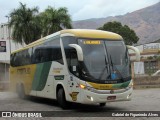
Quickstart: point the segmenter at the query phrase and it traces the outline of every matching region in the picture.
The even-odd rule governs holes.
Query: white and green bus
[[[98,30],[71,29],[70,29],[60,31],[45,37],[32,43],[21,49],[14,51],[11,55],[10,79],[11,83],[11,89],[18,93],[19,97],[23,98],[27,95],[48,98],[52,99],[56,99],[62,108],[66,108],[69,102],[74,102],[86,104],[98,104],[103,107],[107,102],[120,101],[127,101],[131,99],[132,89],[133,91],[132,85],[133,86],[131,74],[131,64],[128,52],[128,49],[132,49],[136,55],[135,60],[139,60],[140,56],[139,51],[135,48],[131,46],[126,46],[121,36],[115,33]]]

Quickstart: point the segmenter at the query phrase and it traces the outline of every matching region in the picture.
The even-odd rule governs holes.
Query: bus
[[[66,29],[52,34],[38,40],[25,46],[25,47],[15,51],[11,53],[10,79],[11,85],[11,90],[16,92],[20,98],[25,98],[25,96],[34,96],[47,98],[52,99],[56,99],[61,107],[65,109],[68,107],[69,103],[73,102],[85,104],[97,104],[104,107],[107,102],[123,101],[127,101],[131,100],[131,98],[133,87],[133,81],[131,75],[131,63],[128,51],[128,49],[134,50],[135,56],[134,61],[139,61],[140,55],[138,49],[132,46],[126,46],[121,36],[117,34],[110,32],[98,30],[76,29]]]

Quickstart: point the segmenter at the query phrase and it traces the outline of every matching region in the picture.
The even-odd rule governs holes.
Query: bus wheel
[[[101,103],[99,104],[101,108],[102,107],[103,107],[107,104],[105,103]]]
[[[68,105],[65,97],[65,93],[63,88],[60,88],[57,93],[57,100],[59,104],[63,109],[67,109],[68,107]]]
[[[19,98],[24,99],[26,98],[25,92],[23,84],[19,84],[21,85],[17,85],[17,90],[16,91],[19,97]]]

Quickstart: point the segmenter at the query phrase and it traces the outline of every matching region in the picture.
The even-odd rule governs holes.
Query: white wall
[[[145,44],[137,46],[136,46],[140,51],[141,53],[145,52],[146,53],[150,51],[151,52],[152,51],[156,51],[160,50],[160,43],[147,43],[149,44]],[[145,74],[144,66],[144,62],[135,62],[134,64],[134,68],[135,74]],[[146,58],[150,56],[154,56],[156,54],[150,54],[146,55],[140,55]]]
[[[160,48],[160,43],[147,43],[149,44],[145,44],[137,46],[136,46],[140,51],[141,52],[149,50],[159,50]]]
[[[144,70],[144,62],[134,62],[134,70],[135,74],[144,74],[145,73]]]
[[[8,41],[11,41],[11,52],[20,48],[23,47],[22,45],[15,43],[13,39],[10,37],[9,36],[8,25],[6,24],[0,24],[0,41],[6,41],[6,52],[0,52],[0,64],[1,62],[5,63],[9,63],[10,59],[10,42]]]

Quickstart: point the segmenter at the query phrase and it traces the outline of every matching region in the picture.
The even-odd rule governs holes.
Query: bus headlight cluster
[[[87,87],[85,85],[81,84],[78,86],[82,89],[85,89]]]

